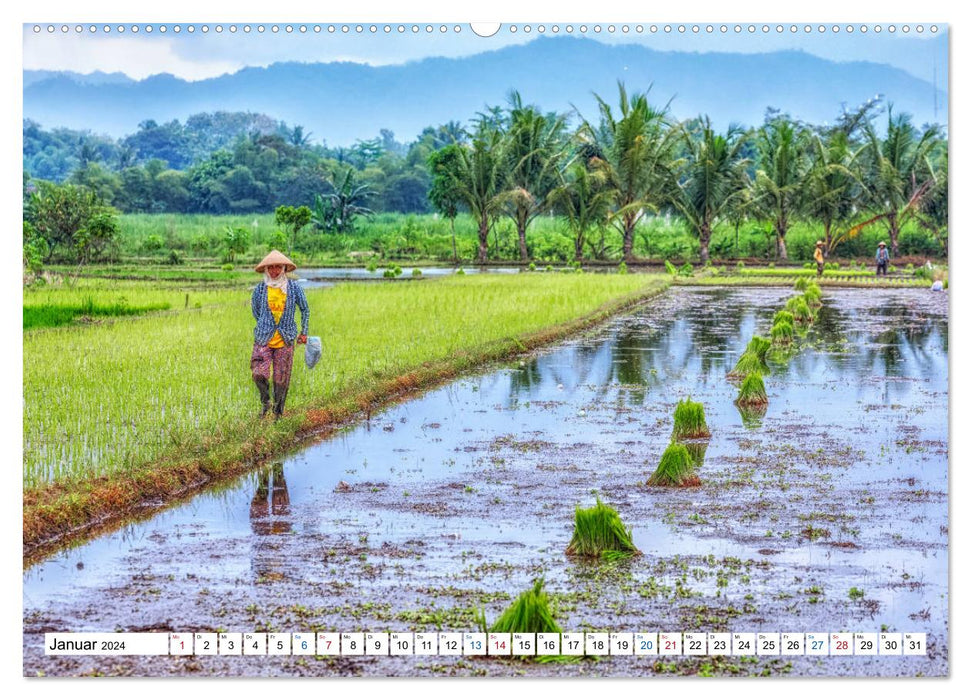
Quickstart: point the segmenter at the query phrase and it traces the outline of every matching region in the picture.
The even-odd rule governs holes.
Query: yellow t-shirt
[[[821,247],[816,247],[814,254],[814,258],[818,264],[824,262],[824,256]]]
[[[283,290],[271,287],[267,287],[267,296],[268,306],[273,316],[275,322],[279,323],[285,307],[286,299],[286,294]],[[272,338],[268,341],[268,347],[273,348],[281,348],[287,346],[279,331],[276,331]]]

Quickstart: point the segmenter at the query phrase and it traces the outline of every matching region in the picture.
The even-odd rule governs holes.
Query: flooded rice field
[[[773,315],[791,294],[788,289],[674,289],[590,334],[503,367],[436,389],[222,488],[24,570],[24,674],[402,676],[637,676],[662,674],[876,676],[939,676],[948,674],[948,297],[921,290],[825,290],[818,320],[787,358],[770,357],[767,412],[742,414],[733,402],[739,389],[725,378],[753,334],[767,335]],[[44,632],[121,631],[473,631],[479,608],[492,623],[518,594],[542,576],[563,631],[927,632],[928,655],[916,657],[605,657],[558,664],[479,657],[44,657]],[[698,472],[703,485],[685,489],[650,488],[645,484],[670,440],[674,405],[687,396],[704,404],[712,436]],[[566,556],[576,506],[591,506],[598,497],[618,510],[644,556],[596,565]]]

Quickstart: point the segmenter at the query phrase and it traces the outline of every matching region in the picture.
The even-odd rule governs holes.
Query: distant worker
[[[820,241],[817,241],[814,253],[814,257],[817,267],[817,277],[821,277],[823,275],[824,267],[824,257],[822,247],[824,242]]]
[[[888,272],[888,265],[890,258],[889,253],[887,250],[885,242],[881,241],[878,245],[876,256],[877,269],[876,274],[886,276]]]
[[[258,389],[262,406],[262,418],[268,414],[271,406],[269,385],[272,364],[273,392],[273,412],[277,420],[282,416],[289,386],[295,343],[306,343],[309,323],[309,307],[303,290],[297,282],[288,280],[287,273],[296,269],[296,265],[278,250],[272,250],[254,269],[264,274],[264,279],[254,289],[251,301],[252,313],[257,322],[254,331],[254,344],[251,360],[251,369],[253,380]],[[298,336],[295,315],[297,307],[301,313],[301,330]]]

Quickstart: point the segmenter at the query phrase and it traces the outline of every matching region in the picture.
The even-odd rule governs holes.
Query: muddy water
[[[149,675],[649,675],[675,673],[830,675],[945,675],[948,671],[947,298],[921,290],[826,290],[818,321],[787,356],[772,356],[766,383],[770,403],[764,415],[741,414],[733,402],[738,388],[724,378],[753,333],[766,334],[773,314],[791,293],[784,289],[676,289],[599,330],[507,367],[461,380],[378,416],[226,488],[38,564],[24,572],[24,672],[63,675],[98,673]],[[542,576],[564,630],[809,631],[927,631],[927,657],[816,657],[695,659],[608,658],[565,664],[437,657],[404,659],[199,658],[46,658],[40,652],[44,631],[405,631],[473,629],[476,609],[483,608],[490,622],[538,576]],[[704,485],[693,490],[651,489],[644,484],[669,441],[674,403],[688,395],[704,403],[712,435],[699,472]],[[644,555],[606,566],[567,558],[574,507],[592,504],[598,496],[618,509]]]

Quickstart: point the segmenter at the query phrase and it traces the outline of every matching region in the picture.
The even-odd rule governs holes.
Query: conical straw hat
[[[286,272],[291,272],[296,269],[296,265],[282,253],[274,249],[255,267],[255,272],[264,272],[265,268],[270,265],[283,265]]]

